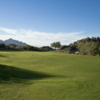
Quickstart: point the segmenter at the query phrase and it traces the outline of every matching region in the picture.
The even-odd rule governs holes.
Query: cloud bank
[[[55,41],[59,41],[62,43],[60,44],[66,45],[75,41],[79,39],[81,39],[85,37],[81,34],[84,32],[76,32],[64,33],[60,32],[62,33],[58,33],[54,34],[56,33],[52,33],[40,32],[31,30],[19,29],[21,30],[14,29],[10,29],[2,27],[0,27],[0,39],[4,40],[7,39],[12,38],[17,40],[22,41],[30,45],[37,46],[47,46],[51,44],[51,43]]]

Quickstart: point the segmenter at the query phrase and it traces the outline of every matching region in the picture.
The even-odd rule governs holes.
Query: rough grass
[[[62,53],[48,52],[37,52],[19,51],[0,51],[0,100],[100,100],[100,57],[94,56],[89,56],[75,55]]]

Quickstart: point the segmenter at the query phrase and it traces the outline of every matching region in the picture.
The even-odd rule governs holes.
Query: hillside
[[[57,51],[60,52],[58,51],[62,52],[71,53],[76,54],[89,55],[99,55],[100,57],[100,38],[98,37],[94,37],[90,38],[89,37],[76,41],[75,42],[68,45],[65,45],[60,48],[61,49]]]
[[[91,41],[100,43],[100,37],[92,37],[90,38],[88,37],[80,40],[78,40],[73,43],[69,44],[69,46],[76,45],[81,44],[79,43],[84,43],[88,41],[88,42],[92,42]]]

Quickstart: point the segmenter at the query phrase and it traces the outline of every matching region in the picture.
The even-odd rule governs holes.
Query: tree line
[[[21,46],[13,44],[5,45],[4,43],[0,43],[0,49],[15,50],[26,50],[39,51],[40,49],[40,48],[28,45],[24,46]]]

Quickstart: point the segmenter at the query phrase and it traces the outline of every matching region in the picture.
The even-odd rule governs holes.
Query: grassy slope
[[[27,52],[23,51],[5,52],[1,51],[0,54],[0,100],[100,100],[100,57],[87,56],[75,55],[71,55],[63,53],[45,52]]]

